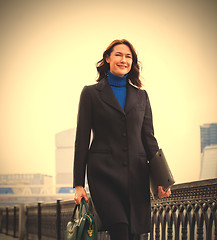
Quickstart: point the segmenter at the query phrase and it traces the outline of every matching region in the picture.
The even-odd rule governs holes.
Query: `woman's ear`
[[[106,57],[106,62],[109,63],[110,63],[110,56],[108,54]]]

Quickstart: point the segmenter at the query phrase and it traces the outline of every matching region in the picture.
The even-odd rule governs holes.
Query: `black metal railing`
[[[216,215],[217,201],[208,200],[206,201],[195,201],[161,205],[153,207],[152,212],[152,224],[151,239],[211,239],[217,239],[217,222]]]
[[[19,208],[16,206],[10,208],[6,207],[5,209],[0,209],[0,232],[4,233],[7,235],[13,236],[14,238],[18,237],[19,231],[18,226],[19,228]]]
[[[179,240],[196,239],[217,240],[217,179],[206,180],[194,182],[174,185],[172,188],[172,195],[168,198],[162,199],[155,201],[152,198],[152,215],[151,213],[152,226],[150,236],[150,240],[157,239],[172,239]],[[70,220],[73,209],[75,205],[74,201],[58,201],[54,203],[40,203],[25,206],[25,221],[21,224],[25,224],[25,234],[27,240],[40,239],[51,239],[64,240],[64,230],[68,221]],[[21,214],[21,210],[17,207],[0,208],[0,232],[6,234],[16,237],[20,236],[19,229],[19,215]],[[106,231],[98,233],[98,240],[110,240],[109,235]],[[99,220],[96,215],[96,221],[99,222]],[[148,239],[147,235],[142,238]],[[94,210],[90,204],[89,208]]]

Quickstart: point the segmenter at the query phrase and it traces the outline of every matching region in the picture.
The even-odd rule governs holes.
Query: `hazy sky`
[[[159,145],[163,149],[177,183],[198,180],[200,171],[200,125],[206,123],[217,122],[217,5],[215,0],[173,0],[169,1],[121,0],[99,1],[95,0],[45,1],[40,0],[22,1],[0,0],[0,7],[0,137],[0,174],[15,173],[40,173],[54,175],[55,165],[55,134],[62,131],[76,126],[77,107],[81,90],[84,85],[95,83],[97,75],[95,65],[102,57],[103,52],[110,42],[116,39],[126,38],[133,44],[137,51],[139,59],[143,66],[141,74],[144,86],[150,97],[153,113],[155,132]]]

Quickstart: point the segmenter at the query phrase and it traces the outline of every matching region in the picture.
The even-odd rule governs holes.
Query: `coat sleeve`
[[[143,144],[147,154],[149,160],[150,160],[154,157],[156,153],[159,149],[158,143],[154,135],[154,130],[153,126],[152,113],[151,107],[148,95],[146,91],[144,91],[146,96],[145,117],[144,115],[144,117],[142,131],[142,138]]]
[[[86,85],[81,92],[81,93],[78,111],[77,120],[77,125],[75,142],[74,161],[73,182],[73,186],[83,186],[84,188],[85,182],[85,173],[86,169],[87,157],[89,146],[90,141],[91,125],[91,115],[92,111],[91,106],[91,101],[89,89]]]

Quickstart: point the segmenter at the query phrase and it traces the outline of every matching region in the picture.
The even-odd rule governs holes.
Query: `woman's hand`
[[[88,204],[88,199],[85,189],[81,186],[76,186],[75,189],[75,194],[74,198],[75,202],[77,205],[81,203],[81,200],[83,197]]]
[[[162,186],[158,186],[158,194],[159,198],[169,197],[171,193],[170,189],[169,189],[166,191],[165,192]]]

